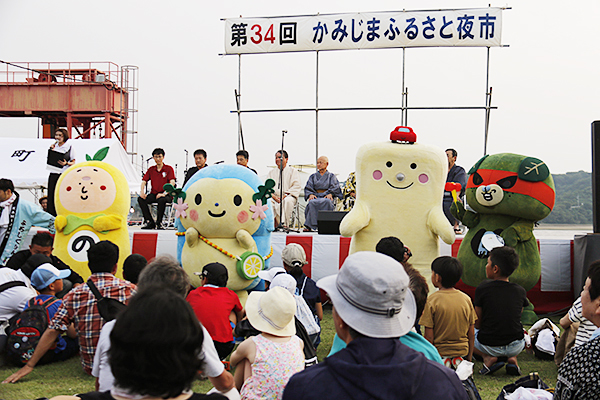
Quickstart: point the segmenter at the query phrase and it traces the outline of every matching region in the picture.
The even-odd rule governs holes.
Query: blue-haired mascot
[[[173,195],[178,239],[178,258],[183,267],[189,275],[194,286],[200,286],[200,278],[194,273],[200,273],[204,265],[213,262],[219,262],[227,267],[229,274],[227,287],[236,292],[244,305],[248,294],[247,290],[258,289],[261,281],[257,276],[260,270],[268,268],[269,259],[272,254],[270,235],[274,228],[273,214],[267,200],[273,192],[274,181],[270,180],[263,184],[257,175],[249,169],[238,165],[213,165],[200,170],[190,178],[182,190],[165,184],[166,189]]]

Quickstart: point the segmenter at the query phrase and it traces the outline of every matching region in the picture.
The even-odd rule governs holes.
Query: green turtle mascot
[[[490,249],[503,244],[514,248],[519,256],[520,264],[509,280],[520,285],[528,291],[535,286],[541,276],[541,263],[538,245],[533,233],[534,224],[549,215],[555,203],[555,190],[552,176],[547,165],[537,158],[508,153],[483,156],[470,170],[466,191],[467,204],[474,211],[466,210],[462,203],[455,201],[451,207],[452,214],[469,228],[459,248],[458,257],[464,267],[462,279],[465,284],[476,287],[486,278],[485,267]]]

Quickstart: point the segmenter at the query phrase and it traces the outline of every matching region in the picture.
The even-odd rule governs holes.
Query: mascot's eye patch
[[[202,197],[201,194],[197,194],[195,197],[195,201],[196,205],[200,205],[202,201]]]
[[[518,176],[510,176],[505,178],[501,179],[496,182],[502,189],[508,189],[513,187],[516,183],[518,179]]]
[[[415,163],[411,163],[410,167],[411,169],[415,169],[417,168],[417,164]]]
[[[475,172],[473,174],[473,183],[476,185],[481,185],[483,183],[483,179],[479,173]]]
[[[242,197],[240,195],[236,195],[233,200],[235,205],[238,206],[240,206],[242,202]]]
[[[391,163],[393,162],[390,161],[386,162],[386,166],[389,168],[391,168],[393,164]]]

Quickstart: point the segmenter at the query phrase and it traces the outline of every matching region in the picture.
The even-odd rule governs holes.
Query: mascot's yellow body
[[[237,272],[237,259],[230,256],[238,257],[248,251],[257,253],[257,244],[252,236],[258,229],[261,223],[261,219],[253,219],[248,210],[254,203],[252,197],[255,192],[250,186],[240,179],[229,178],[225,179],[203,178],[186,187],[187,218],[180,218],[181,223],[185,229],[185,242],[181,254],[181,262],[184,268],[189,275],[194,286],[200,286],[200,278],[194,273],[201,272],[204,265],[213,262],[220,262],[228,268],[228,280],[227,287],[237,293],[243,305],[246,301],[248,294],[244,289],[252,283],[253,279],[246,279]],[[214,245],[212,246],[201,239],[200,235]],[[215,246],[223,250],[218,250]]]
[[[413,256],[410,261],[430,283],[431,263],[439,254],[438,236],[448,244],[453,243],[455,238],[453,228],[444,215],[442,207],[443,195],[448,167],[447,158],[441,149],[416,143],[383,142],[366,144],[359,149],[356,160],[356,202],[352,210],[341,222],[340,231],[342,236],[352,236],[350,253],[361,251],[374,251],[380,239],[390,236],[395,236],[411,249]]]
[[[127,224],[127,217],[130,205],[129,185],[123,173],[110,164],[100,161],[87,161],[72,166],[64,172],[58,180],[55,201],[58,214],[55,221],[56,233],[54,244],[54,254],[62,260],[85,279],[90,276],[91,272],[88,267],[87,252],[91,244],[104,240],[110,241],[119,247],[119,256],[117,276],[122,276],[122,266],[124,259],[131,254],[131,249]]]

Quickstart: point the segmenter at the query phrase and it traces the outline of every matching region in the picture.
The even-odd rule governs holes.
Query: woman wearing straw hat
[[[304,369],[303,343],[296,335],[294,316],[296,309],[296,303],[294,297],[285,289],[281,287],[275,287],[267,292],[253,292],[249,295],[246,305],[246,314],[252,326],[261,332],[261,334],[247,339],[235,350],[230,359],[231,367],[236,366],[234,378],[242,399],[281,399],[284,388],[291,376],[295,373]]]

